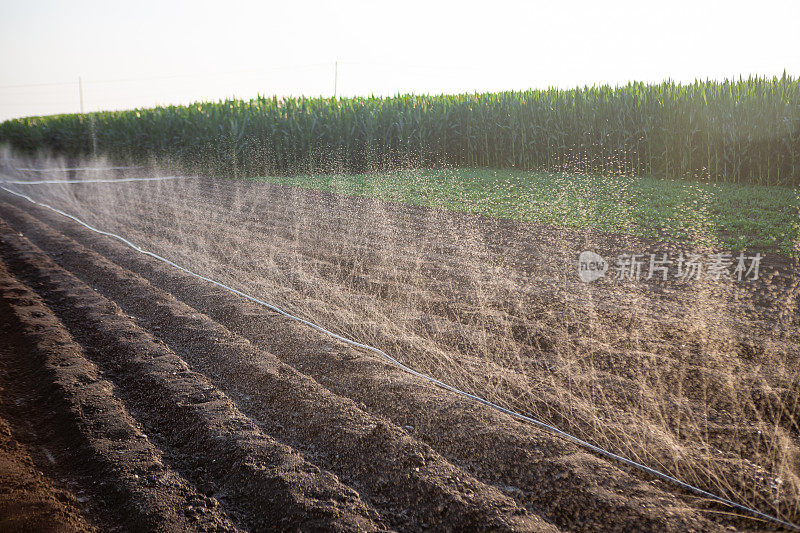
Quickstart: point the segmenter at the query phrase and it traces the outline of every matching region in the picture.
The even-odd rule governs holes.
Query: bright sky
[[[83,79],[84,110],[119,109],[234,97],[249,98],[260,94],[330,96],[334,90],[334,63],[339,60],[338,95],[496,91],[642,81],[714,79],[743,75],[800,75],[800,0],[725,1],[685,0],[657,2],[600,0],[559,2],[488,0],[483,2],[423,0],[391,1],[341,0],[329,2],[305,0],[279,2],[142,0],[121,2],[105,0],[0,0],[0,120],[20,116],[80,111],[78,76]]]

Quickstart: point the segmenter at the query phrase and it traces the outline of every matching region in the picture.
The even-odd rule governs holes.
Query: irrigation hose
[[[165,176],[163,177],[139,177],[112,179],[78,179],[56,180],[30,180],[2,181],[6,184],[28,185],[45,184],[70,184],[93,183],[112,183],[121,182],[144,181],[162,181],[178,179],[190,179],[190,176]]]
[[[544,422],[506,408],[476,395],[466,392],[407,366],[378,348],[349,339],[305,319],[295,316],[280,308],[217,281],[194,272],[152,252],[143,249],[119,235],[101,230],[86,223],[74,216],[51,206],[37,201],[26,195],[9,189],[0,184],[0,189],[66,217],[94,232],[117,240],[136,251],[169,265],[185,273],[219,287],[271,310],[285,317],[303,324],[349,345],[375,353],[406,372],[423,379],[451,392],[548,431],[591,451],[644,472],[682,488],[690,492],[793,530],[800,531],[800,526],[704,490],[640,463],[624,457],[590,443]],[[12,182],[1,181],[6,185]],[[148,178],[138,178],[143,181]]]
[[[29,172],[44,172],[48,173],[55,172],[82,171],[93,171],[120,170],[145,168],[141,166],[113,166],[111,167],[82,167],[60,168],[45,169],[37,168],[26,168],[10,167],[15,170]]]

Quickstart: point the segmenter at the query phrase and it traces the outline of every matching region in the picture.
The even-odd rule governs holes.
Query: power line
[[[19,88],[43,87],[48,86],[63,86],[74,85],[74,82],[55,82],[53,83],[42,83],[30,84],[10,85],[6,85],[0,86],[0,89]]]
[[[328,67],[330,63],[314,63],[310,64],[290,65],[267,67],[255,69],[244,69],[220,72],[186,73],[128,78],[107,79],[95,80],[83,80],[83,83],[91,85],[97,84],[114,83],[125,83],[143,81],[149,81],[165,79],[206,77],[215,77],[236,74],[279,71],[282,70],[299,70]],[[74,82],[55,82],[53,83],[42,83],[26,84],[4,85],[0,86],[0,89],[42,87],[47,86],[65,86],[74,85]]]

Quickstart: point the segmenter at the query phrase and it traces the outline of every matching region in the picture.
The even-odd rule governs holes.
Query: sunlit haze
[[[800,1],[733,2],[678,1],[666,3],[632,2],[446,2],[436,1],[376,2],[345,0],[338,2],[295,1],[289,2],[145,1],[120,3],[91,0],[70,2],[2,0],[0,12],[0,119],[80,111],[78,77],[82,78],[84,111],[120,109],[258,95],[333,96],[335,65],[338,61],[337,95],[393,95],[399,93],[459,93],[600,84],[623,84],[633,80],[656,82],[669,78],[680,81],[759,75],[800,74]]]

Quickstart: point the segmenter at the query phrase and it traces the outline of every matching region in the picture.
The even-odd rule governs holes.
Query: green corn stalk
[[[800,78],[783,77],[694,82],[683,86],[672,81],[651,85],[635,83],[617,87],[601,86],[497,93],[449,95],[402,95],[386,98],[293,98],[259,97],[250,101],[232,100],[148,109],[13,119],[0,124],[0,141],[22,151],[48,150],[69,156],[90,155],[95,141],[97,150],[124,161],[139,162],[155,157],[203,172],[240,176],[331,170],[354,172],[407,165],[487,166],[603,174],[627,173],[684,179],[699,178],[753,183],[800,185]]]

